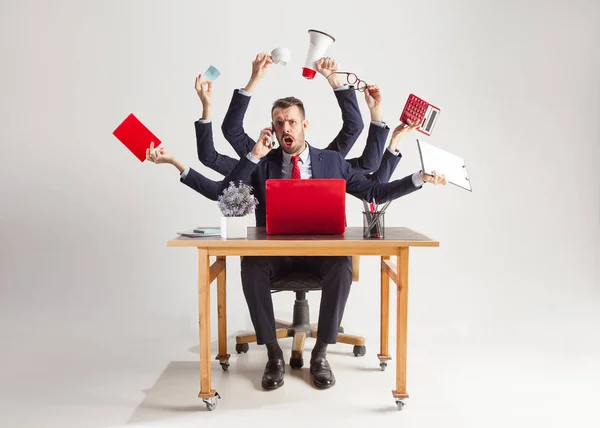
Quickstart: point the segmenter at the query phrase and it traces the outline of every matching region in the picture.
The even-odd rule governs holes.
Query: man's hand
[[[376,85],[368,85],[364,92],[365,96],[365,100],[370,111],[371,121],[382,122],[382,98],[380,88]]]
[[[202,74],[200,74],[196,77],[195,84],[195,88],[198,95],[202,103],[205,108],[212,104],[212,81],[202,81]]]
[[[150,143],[150,148],[146,150],[146,160],[150,161],[154,163],[159,164],[166,163],[171,164],[177,168],[181,174],[185,169],[184,165],[177,161],[172,154],[166,151],[163,147],[159,147],[155,148],[153,142]]]
[[[259,159],[265,156],[271,151],[272,147],[271,143],[272,131],[270,127],[262,129],[259,137],[251,153],[254,158]]]
[[[426,183],[431,183],[437,185],[437,184],[446,185],[447,183],[447,179],[445,175],[441,174],[441,175],[436,171],[432,171],[433,175],[425,174],[422,170],[420,173],[422,180]]]
[[[324,76],[327,77],[333,72],[338,70],[338,63],[333,59],[329,57],[325,57],[318,60],[315,64],[317,71]]]
[[[273,63],[273,61],[270,55],[266,53],[259,53],[256,57],[252,64],[252,72],[251,77],[248,83],[244,89],[247,92],[251,92],[258,83],[264,76],[268,67]]]
[[[408,119],[406,123],[402,122],[393,130],[389,145],[389,147],[392,151],[396,152],[398,149],[399,142],[402,137],[412,131],[416,129],[421,125],[421,121],[414,123]]]
[[[378,85],[368,85],[364,92],[365,96],[365,100],[369,109],[380,108],[382,100],[381,93],[380,89],[379,89]]]
[[[333,59],[329,57],[325,57],[318,60],[315,64],[317,72],[324,76],[328,81],[332,88],[336,89],[337,88],[344,86],[343,76],[338,74],[331,74],[339,70],[339,66],[337,62]]]
[[[150,148],[146,150],[146,159],[152,162],[157,164],[168,163],[172,163],[174,159],[174,156],[168,152],[162,147],[154,148],[154,143],[151,141]]]

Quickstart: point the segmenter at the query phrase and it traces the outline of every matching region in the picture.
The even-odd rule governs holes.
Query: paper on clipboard
[[[434,170],[441,174],[445,175],[449,182],[468,191],[472,191],[471,183],[464,160],[464,159],[423,141],[417,139],[417,143],[419,151],[423,172],[430,175]]]

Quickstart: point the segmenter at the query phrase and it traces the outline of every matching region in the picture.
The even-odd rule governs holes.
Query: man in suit
[[[238,164],[219,186],[219,194],[232,182],[243,182],[252,186],[259,203],[255,212],[257,227],[266,226],[266,203],[265,184],[267,179],[282,179],[345,178],[347,192],[365,201],[376,201],[381,203],[398,198],[420,189],[425,183],[446,184],[446,178],[440,175],[428,176],[419,172],[389,183],[379,183],[354,170],[338,151],[318,149],[306,143],[304,133],[308,125],[303,104],[298,98],[286,97],[275,101],[271,110],[272,126],[263,129],[251,152],[241,158]],[[310,371],[315,387],[322,389],[335,385],[335,377],[326,357],[327,345],[335,343],[352,282],[350,257],[246,257],[242,259],[241,272],[243,290],[257,337],[257,344],[266,344],[268,360],[261,380],[264,389],[276,389],[283,385],[285,369],[282,351],[277,342],[273,306],[270,290],[270,282],[277,276],[299,270],[311,272],[322,279],[322,294],[319,315],[317,340],[310,359]],[[281,147],[274,149],[271,142],[272,128]],[[379,128],[378,124],[371,123],[370,128]]]
[[[146,152],[146,160],[150,161],[157,164],[171,164],[177,168],[180,174],[180,181],[192,189],[209,199],[214,201],[218,200],[219,187],[223,181],[212,180],[190,167],[186,167],[162,146],[155,148],[152,142],[150,147]],[[367,178],[378,183],[387,183],[390,179],[401,159],[402,155],[398,147],[401,137],[406,134],[419,127],[420,123],[413,124],[409,123],[401,123],[394,129],[387,148],[382,156],[380,167],[374,172],[366,175]],[[369,136],[367,138],[367,146],[374,145],[369,143],[380,136],[380,134],[370,132],[375,128],[370,128]],[[212,133],[207,133],[202,137],[205,139],[212,138]],[[202,144],[210,145],[202,139]]]
[[[268,67],[272,62],[270,55],[261,52],[252,63],[252,74],[249,82],[244,89],[235,90],[232,101],[221,127],[226,138],[240,157],[245,156],[254,146],[255,142],[244,132],[242,119],[249,104],[251,93],[264,76]],[[212,107],[212,90],[213,82],[203,81],[201,73],[195,80],[195,89],[202,103],[203,111],[201,118],[194,123],[196,136],[198,159],[206,166],[223,175],[227,175],[237,163],[237,159],[219,153],[215,150],[213,141],[212,124],[210,119]],[[328,80],[333,89],[342,113],[343,127],[326,149],[337,150],[345,157],[356,141],[364,128],[354,91],[347,90],[336,75]],[[379,166],[383,147],[368,147],[360,158],[350,159],[351,164],[359,166],[367,172],[374,172]],[[330,75],[333,70],[337,69],[337,63],[333,60],[326,57],[317,62],[317,68],[322,75]],[[371,87],[366,96],[367,104],[375,104],[379,95],[377,87]]]
[[[378,123],[379,127],[370,127],[365,147],[360,157],[347,160],[353,169],[367,173],[368,178],[381,182],[387,182],[400,161],[399,152],[388,149],[384,154],[383,149],[389,130],[383,123],[379,122],[381,115],[381,90],[376,86],[368,86],[365,92],[365,98],[371,117],[372,123]],[[213,82],[202,80],[202,73],[196,77],[195,88],[202,105],[202,114],[200,119],[195,122],[195,128],[198,158],[206,166],[223,175],[228,175],[237,164],[239,160],[215,151],[211,116],[212,108]],[[346,87],[333,77],[328,80],[333,88],[342,113],[343,126],[327,149],[338,150],[345,156],[357,139],[364,127],[355,94],[351,87]],[[228,130],[227,134],[230,142],[234,146],[242,144],[238,149],[240,153],[247,154],[246,147],[254,148],[255,141],[244,132],[243,120],[249,101],[249,95],[238,95],[237,89],[231,104],[223,123],[223,128]],[[218,188],[221,182],[209,178],[192,168],[183,168],[180,172],[180,181],[199,193],[211,200],[216,201],[218,197]],[[270,57],[261,54],[253,63],[253,75],[245,89],[251,90],[262,78],[264,70],[256,75],[254,70],[259,70],[267,64]],[[327,57],[317,62],[321,74],[328,75],[337,68],[336,62]],[[161,163],[167,163],[172,155],[159,157]],[[400,124],[404,131],[408,130],[409,124]],[[390,146],[398,144],[392,139]],[[152,160],[149,156],[149,149],[146,158]],[[178,165],[182,164],[173,158]]]
[[[180,174],[180,181],[192,189],[209,199],[214,201],[218,200],[219,187],[223,181],[218,181],[212,180],[190,167],[186,167],[162,146],[155,148],[152,142],[150,147],[146,152],[146,159],[157,164],[165,163],[174,165],[178,170]],[[390,179],[400,161],[402,156],[398,146],[402,136],[419,127],[419,123],[414,124],[410,123],[400,123],[394,130],[388,146],[382,156],[380,166],[375,172],[364,175],[369,179],[379,183],[387,183]],[[374,128],[370,128],[367,140],[367,146],[374,145],[370,142],[377,138],[381,138],[381,134],[372,132]],[[204,139],[212,138],[212,133],[207,133],[203,135]],[[201,140],[201,144],[212,145],[204,140]],[[362,156],[355,159],[360,160]],[[379,144],[378,140],[375,144]]]
[[[317,72],[325,77],[333,91],[342,114],[342,128],[326,149],[337,151],[345,158],[364,129],[364,125],[353,86],[344,84],[342,77],[334,72],[338,70],[338,64],[333,58],[325,57],[318,60],[315,64]],[[267,53],[258,53],[252,64],[252,72],[249,80],[244,88],[234,90],[228,110],[224,118],[221,128],[226,139],[232,146],[240,158],[244,156],[253,149],[256,142],[244,131],[243,120],[253,93],[266,74],[273,59]],[[367,141],[364,151],[360,157],[347,160],[354,169],[367,173],[371,173],[379,168],[386,138],[375,138]],[[384,133],[386,128],[381,121],[381,97],[378,86],[372,85],[365,90],[365,98],[371,117],[371,121],[384,129],[372,131]]]

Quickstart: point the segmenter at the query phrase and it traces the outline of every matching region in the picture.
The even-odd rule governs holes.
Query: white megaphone
[[[309,30],[308,32],[310,36],[310,43],[306,59],[305,64],[302,70],[302,76],[308,79],[313,79],[316,74],[316,68],[315,63],[324,56],[324,54],[327,49],[335,40],[331,35],[317,30]]]

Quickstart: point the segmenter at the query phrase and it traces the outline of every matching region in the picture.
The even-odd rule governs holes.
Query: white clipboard
[[[423,141],[417,140],[417,144],[419,151],[421,161],[422,169],[425,174],[433,175],[434,170],[439,173],[445,175],[448,180],[448,182],[466,190],[472,192],[471,182],[467,170],[464,159]]]

